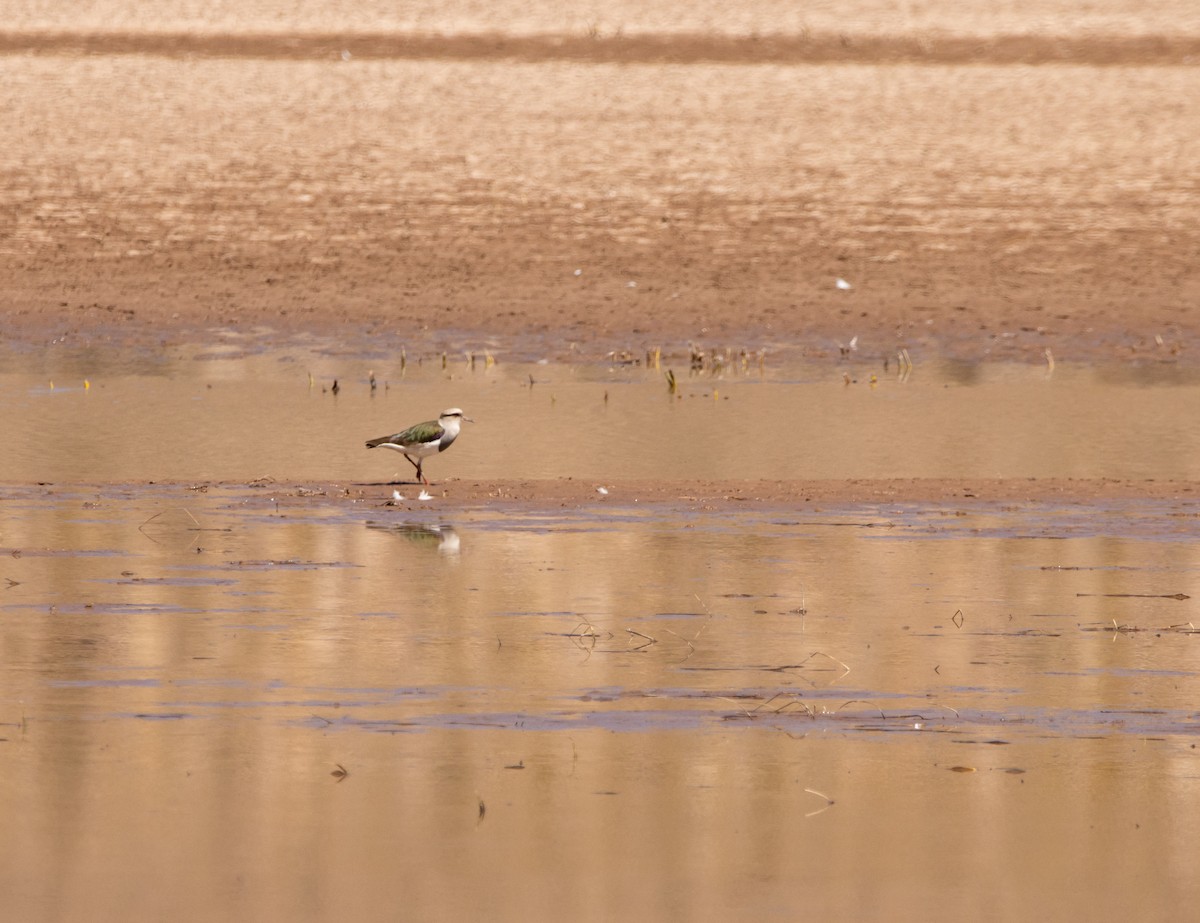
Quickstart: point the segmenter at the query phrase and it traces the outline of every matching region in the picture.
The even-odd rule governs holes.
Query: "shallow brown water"
[[[721,367],[689,371],[686,356],[660,366],[490,361],[487,349],[402,362],[392,352],[367,359],[330,354],[328,347],[256,354],[253,342],[234,336],[208,350],[112,357],[101,350],[8,356],[0,367],[0,399],[5,403],[7,439],[0,445],[2,480],[20,482],[252,479],[369,483],[413,476],[408,463],[393,453],[364,450],[363,441],[435,416],[445,407],[461,405],[474,420],[451,451],[429,461],[426,473],[434,479],[582,478],[601,484],[636,478],[1119,478],[1200,479],[1200,376],[1189,366],[992,365],[929,361],[901,374],[894,359],[789,363],[775,356],[734,356]],[[664,374],[676,374],[679,391],[672,397]]]
[[[242,474],[380,477],[358,440],[445,402],[467,405],[480,420],[432,470],[436,476],[524,471],[641,473],[665,466],[730,478],[737,464],[783,477],[793,468],[940,470],[1085,471],[1195,476],[1183,411],[1195,388],[1183,372],[941,368],[870,385],[866,368],[788,369],[682,380],[684,398],[669,398],[657,371],[539,366],[377,368],[372,399],[363,362],[274,356],[186,361],[89,373],[83,365],[36,369],[18,357],[0,378],[14,436],[3,448],[8,483],[0,494],[0,808],[11,832],[0,847],[0,883],[15,919],[794,919],[798,915],[894,919],[1165,918],[1200,898],[1189,820],[1199,789],[1195,583],[1200,565],[1192,514],[1171,500],[961,507],[896,502],[706,514],[681,504],[642,509],[613,493],[572,511],[431,502],[412,509],[384,505],[388,489],[276,500],[272,488],[158,486],[148,480]],[[760,456],[721,442],[735,420]],[[512,426],[529,435],[534,452],[509,443],[496,432]],[[656,437],[616,450],[648,424]]]

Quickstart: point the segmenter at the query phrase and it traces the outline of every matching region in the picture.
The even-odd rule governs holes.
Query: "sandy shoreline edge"
[[[1169,502],[1185,515],[1200,516],[1200,482],[1179,480],[1142,480],[1103,478],[764,480],[636,480],[604,482],[570,478],[549,479],[439,480],[425,488],[415,483],[369,482],[287,482],[267,478],[253,481],[168,481],[0,485],[0,495],[36,492],[47,494],[95,495],[100,497],[207,494],[237,497],[245,504],[289,508],[358,503],[434,512],[480,508],[622,508],[642,505],[695,510],[735,511],[756,508],[816,510],[823,506],[844,508],[916,503],[977,507],[1034,505],[1055,506],[1137,501]],[[417,499],[423,489],[430,495],[427,501]]]

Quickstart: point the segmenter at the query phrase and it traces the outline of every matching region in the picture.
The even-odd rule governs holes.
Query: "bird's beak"
[[[466,422],[476,422],[471,418],[465,417],[461,418]]]

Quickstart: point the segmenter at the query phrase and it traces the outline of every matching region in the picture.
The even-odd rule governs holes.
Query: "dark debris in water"
[[[194,577],[145,577],[124,573],[121,578],[99,581],[119,585],[165,586],[173,587],[230,586],[237,582],[231,579]]]
[[[160,721],[161,720],[180,720],[191,717],[185,713],[135,713],[132,717],[139,719]]]
[[[1153,633],[1157,635],[1166,634],[1176,634],[1187,635],[1200,633],[1200,629],[1195,624],[1190,622],[1159,627],[1148,627],[1119,623],[1115,619],[1108,623],[1085,625],[1080,625],[1079,630],[1086,632],[1103,632],[1119,634]]]
[[[296,559],[252,559],[248,560],[232,560],[227,562],[227,566],[248,569],[292,569],[303,570],[325,568],[344,568],[361,567],[362,565],[346,562],[335,561],[329,562],[307,561]]]

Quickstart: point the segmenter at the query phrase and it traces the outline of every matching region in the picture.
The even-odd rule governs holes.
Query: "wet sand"
[[[419,8],[402,15],[375,5],[285,12],[268,3],[213,11],[206,21],[171,3],[148,15],[111,1],[77,19],[19,6],[0,40],[0,69],[11,100],[0,116],[6,231],[0,241],[0,308],[6,339],[36,344],[65,337],[120,347],[208,339],[213,327],[262,328],[280,341],[311,333],[339,336],[347,349],[442,350],[475,336],[512,351],[595,357],[620,349],[773,348],[827,356],[854,338],[864,353],[1037,361],[1194,361],[1200,244],[1193,204],[1200,122],[1184,101],[1200,95],[1195,9],[1168,0],[1133,15],[1121,3],[1094,4],[1085,17],[1051,2],[1026,13],[976,13],[911,3],[905,16],[868,3],[795,10],[638,10]]]
[[[1180,529],[1194,529],[1192,518],[1200,511],[1200,484],[1189,481],[1097,479],[856,479],[813,481],[790,480],[784,481],[740,480],[712,481],[623,480],[606,487],[603,483],[564,478],[553,480],[441,480],[424,489],[435,498],[437,510],[450,512],[479,507],[527,511],[541,507],[600,510],[606,507],[621,508],[636,504],[703,511],[819,510],[821,506],[844,508],[857,503],[868,507],[895,502],[953,504],[966,509],[982,509],[1002,505],[1032,504],[1074,506],[1125,500],[1166,500],[1185,517],[1178,520]],[[288,484],[272,481],[258,484],[213,484],[220,489],[235,489],[258,486],[270,494],[270,502],[290,506],[312,506],[315,497],[352,498],[414,510],[434,508],[414,497],[423,488],[412,482]],[[120,488],[137,489],[137,485],[96,485],[104,491]],[[408,496],[402,501],[390,501],[393,490]],[[205,489],[205,484],[175,485],[182,489]]]

